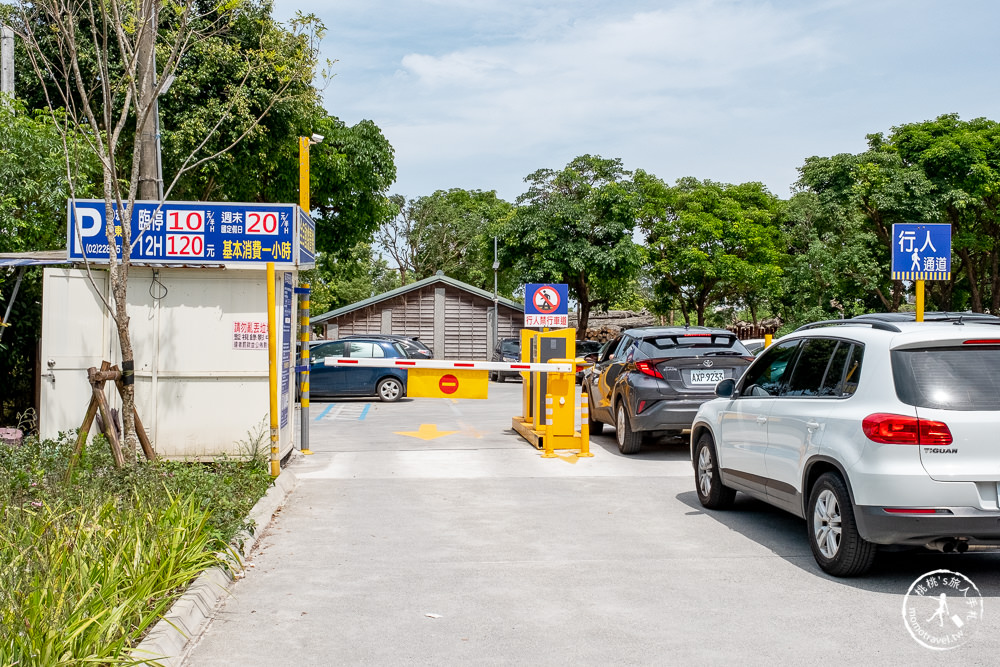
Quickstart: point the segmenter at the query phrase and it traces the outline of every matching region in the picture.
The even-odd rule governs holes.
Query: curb
[[[230,593],[229,587],[234,577],[223,567],[214,567],[202,573],[154,626],[138,646],[130,652],[135,659],[149,661],[137,663],[146,667],[179,667],[194,642],[206,628],[223,599]],[[252,533],[243,532],[243,546],[239,553],[244,563],[271,520],[273,515],[283,504],[297,483],[297,478],[290,468],[294,458],[279,474],[273,485],[251,510],[248,516],[255,524]]]

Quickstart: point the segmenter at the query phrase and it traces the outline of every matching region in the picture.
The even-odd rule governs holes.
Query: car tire
[[[620,399],[617,403],[615,415],[616,415],[616,439],[620,453],[624,455],[631,455],[639,452],[641,445],[641,434],[632,431],[628,414],[624,401]]]
[[[695,478],[697,494],[701,505],[709,509],[728,509],[733,505],[737,491],[722,484],[716,452],[712,436],[708,433],[704,433],[699,438],[695,446],[694,455]]]
[[[594,418],[594,410],[589,393],[588,396],[588,423],[589,433],[592,435],[599,435],[603,433],[605,424],[602,422]]]
[[[379,381],[376,387],[376,394],[381,401],[386,402],[395,402],[399,400],[403,393],[403,389],[401,381],[394,377],[387,377]]]
[[[862,538],[857,528],[852,501],[842,477],[829,471],[820,476],[811,490],[807,510],[808,538],[815,558],[822,571],[837,577],[850,577],[862,575],[870,569],[876,556],[876,545]]]

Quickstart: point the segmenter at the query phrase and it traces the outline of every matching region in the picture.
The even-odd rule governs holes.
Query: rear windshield
[[[895,350],[891,353],[894,381],[898,398],[904,403],[918,407],[963,411],[1000,410],[1000,345]]]
[[[673,357],[703,355],[720,355],[751,356],[744,346],[734,335],[718,334],[709,334],[693,335],[676,334],[672,335],[653,336],[644,338],[640,341],[640,350],[650,358],[663,357]]]

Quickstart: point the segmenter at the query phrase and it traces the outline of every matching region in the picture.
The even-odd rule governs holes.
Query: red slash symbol
[[[559,297],[558,293],[552,294],[547,287],[542,287],[535,292],[534,301],[536,308],[543,313],[550,313],[555,311],[559,304]]]

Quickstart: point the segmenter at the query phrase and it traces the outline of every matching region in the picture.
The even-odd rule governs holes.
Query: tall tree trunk
[[[972,311],[979,313],[983,312],[982,301],[980,287],[977,281],[976,271],[967,248],[962,248],[958,253],[962,261],[968,279],[969,285]]]
[[[577,330],[577,340],[585,340],[588,327],[589,327],[589,317],[592,305],[589,296],[589,287],[582,275],[577,281],[576,288],[579,306],[579,318]]]
[[[160,200],[157,141],[156,137],[159,130],[157,106],[154,94],[156,74],[155,67],[156,3],[160,0],[141,0],[141,10],[137,17],[139,33],[137,58],[136,62],[137,84],[139,97],[137,107],[138,116],[137,141],[140,145],[139,160],[139,180],[138,195],[141,200]]]

